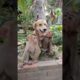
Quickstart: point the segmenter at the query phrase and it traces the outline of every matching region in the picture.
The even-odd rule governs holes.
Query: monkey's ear
[[[36,22],[34,22],[33,25],[33,29],[37,28],[36,27]]]

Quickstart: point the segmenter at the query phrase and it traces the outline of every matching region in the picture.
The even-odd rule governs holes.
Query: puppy
[[[34,31],[34,35],[35,33],[38,37],[39,45],[41,49],[42,47],[42,49],[47,51],[47,52],[52,54],[52,49],[51,51],[52,47],[51,49],[52,43],[51,44],[52,33],[49,29],[47,22],[45,20],[39,19],[41,20],[37,20],[33,25]]]
[[[43,40],[45,35],[46,31],[48,31],[48,29],[47,22],[45,20],[41,19],[37,20],[36,23],[35,21],[33,25],[34,31],[33,33],[36,35],[37,35],[39,43],[40,48],[42,45],[41,41]]]
[[[26,45],[23,56],[24,60],[23,58],[23,63],[28,63],[29,61],[29,57],[31,57],[34,63],[35,62],[38,60],[38,59],[41,52],[40,48],[38,43],[37,36],[36,36],[32,34],[33,35],[28,35],[28,38],[27,36],[28,42],[27,41]]]
[[[42,19],[38,20],[33,24],[33,27],[37,36],[38,36],[40,40],[42,40],[44,35],[45,35],[45,33],[48,29],[48,27],[46,21]]]

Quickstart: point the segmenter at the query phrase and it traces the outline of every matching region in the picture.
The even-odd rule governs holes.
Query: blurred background
[[[62,0],[18,0],[18,19],[17,17],[18,21],[18,55],[21,56],[22,56],[26,42],[26,39],[27,35],[32,33],[33,29],[32,24],[33,26],[34,21],[38,19],[39,18],[41,18],[46,19],[46,20],[51,31],[53,32],[52,43],[54,47],[54,52],[57,54],[61,55],[62,51]],[[46,56],[41,56],[40,60],[47,60],[49,59],[44,57]],[[50,59],[52,59],[51,57]]]

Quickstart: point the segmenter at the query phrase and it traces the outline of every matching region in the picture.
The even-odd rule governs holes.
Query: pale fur
[[[28,42],[26,44],[23,57],[24,57],[23,61],[27,63],[29,60],[29,55],[31,57],[33,61],[36,60],[38,60],[39,56],[41,52],[40,48],[38,44],[37,36],[33,35],[28,35]]]

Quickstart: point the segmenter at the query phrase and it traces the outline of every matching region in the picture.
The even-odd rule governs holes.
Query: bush
[[[53,35],[52,39],[52,43],[56,45],[61,45],[62,43],[62,25],[54,25],[50,27],[51,32],[52,30]]]

